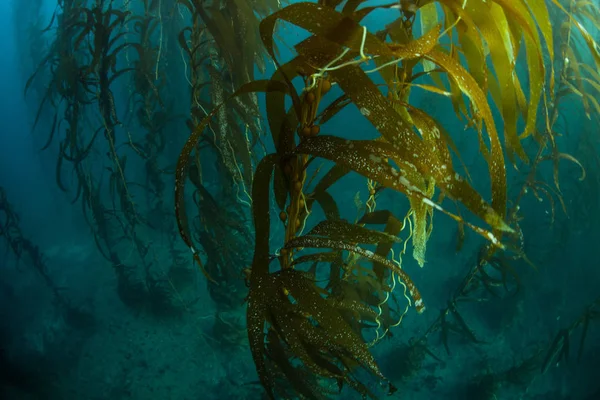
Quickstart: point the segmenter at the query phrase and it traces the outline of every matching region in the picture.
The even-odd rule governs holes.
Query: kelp
[[[263,50],[258,38],[256,17],[253,6],[244,0],[230,1],[226,9],[216,3],[212,4],[195,1],[182,0],[179,3],[186,7],[192,17],[192,26],[185,27],[179,34],[179,44],[187,56],[190,69],[190,84],[192,88],[192,126],[206,116],[206,108],[210,109],[224,101],[231,93],[232,87],[237,87],[254,79],[254,62],[263,59]],[[258,110],[256,95],[251,92],[236,99],[233,112],[227,109],[220,110],[217,116],[217,128],[211,128],[217,137],[216,144],[219,155],[240,189],[240,193],[246,193],[250,190],[253,166],[249,149],[252,140],[249,136],[258,137],[261,132],[260,124],[257,120]],[[205,108],[201,105],[200,100],[203,88],[207,90],[210,98],[210,104]],[[245,127],[240,127],[239,120],[244,121]]]
[[[304,396],[316,399],[318,390],[308,373],[349,386],[366,397],[374,396],[356,377],[356,371],[363,368],[378,380],[385,380],[368,351],[367,333],[397,325],[389,317],[388,301],[397,280],[406,288],[405,299],[420,312],[425,308],[418,289],[393,253],[407,242],[399,238],[409,217],[415,259],[423,266],[433,213],[440,211],[483,237],[488,243],[458,291],[425,337],[439,329],[445,347],[449,331],[457,332],[475,344],[480,342],[459,312],[456,301],[469,297],[478,285],[496,297],[498,286],[513,295],[521,283],[509,260],[496,251],[508,248],[524,259],[516,206],[508,211],[505,152],[516,166],[516,157],[528,161],[522,142],[534,134],[545,87],[554,88],[554,43],[546,5],[541,0],[479,3],[445,0],[359,8],[361,1],[349,1],[338,11],[339,2],[294,3],[264,18],[258,27],[264,47],[277,68],[270,79],[245,83],[227,98],[224,91],[213,97],[215,108],[198,122],[178,158],[175,191],[175,208],[180,234],[200,264],[187,220],[185,185],[212,117],[222,126],[224,111],[238,99],[256,93],[265,93],[267,117],[274,153],[262,157],[252,176],[252,210],[255,233],[254,259],[246,272],[249,289],[247,318],[250,347],[261,382],[271,398],[284,392],[278,381],[283,376]],[[453,166],[451,151],[460,158],[452,139],[434,118],[410,105],[410,93],[417,88],[450,98],[459,117],[464,114],[475,131],[491,184],[491,195],[481,195],[470,181]],[[367,181],[369,190],[368,212],[354,223],[342,219],[336,198],[327,189],[353,172]],[[350,130],[327,133],[327,123],[335,118],[352,103],[379,134],[376,139],[356,139]],[[312,35],[295,46],[297,56],[281,64],[275,49],[275,27],[281,20],[308,31]],[[383,189],[398,192],[409,198],[411,208],[404,218],[376,208],[375,194]],[[377,8],[399,8],[402,17],[380,32],[370,33],[360,21]],[[529,96],[524,95],[516,68],[519,48],[524,47],[529,68]],[[272,251],[272,199],[285,232],[282,245]],[[309,189],[309,172],[317,159],[327,160],[334,166]],[[417,38],[412,23],[422,7],[427,7],[427,14],[419,14],[429,22]],[[490,100],[501,110],[504,134],[497,131]],[[535,194],[552,194],[552,190],[533,179],[528,181]],[[534,160],[534,166],[547,159],[575,159],[566,155],[547,156],[542,150]],[[315,204],[323,209],[326,219],[320,222],[311,217]],[[382,76],[388,91],[386,96],[375,82],[375,75]],[[448,209],[443,199],[451,200],[464,211]],[[230,38],[221,37],[219,47],[231,49]],[[337,97],[328,104],[328,94],[335,85]],[[209,30],[223,36],[215,20]],[[523,132],[517,132],[519,117],[523,117]],[[435,85],[418,81],[431,76]],[[365,225],[384,225],[383,232]],[[428,5],[439,4],[442,15]],[[300,362],[296,367],[289,362],[293,356]],[[481,222],[472,222],[465,210]],[[304,81],[300,91],[293,82]],[[239,154],[233,146],[229,156]]]
[[[78,203],[101,256],[114,268],[117,279],[116,289],[122,301],[136,310],[148,310],[156,314],[179,314],[187,305],[187,299],[181,300],[181,293],[176,294],[147,240],[146,231],[139,228],[143,225],[163,231],[170,251],[175,254],[174,230],[163,202],[164,178],[165,172],[159,161],[167,143],[163,130],[174,118],[163,94],[164,84],[156,79],[162,72],[160,57],[161,38],[157,39],[157,27],[162,27],[156,2],[142,1],[143,15],[134,15],[140,9],[112,0],[92,1],[80,0],[65,0],[59,2],[56,12],[46,30],[55,32],[55,38],[36,70],[25,85],[26,92],[36,80],[47,79],[47,90],[40,102],[38,116],[45,107],[54,109],[49,136],[43,148],[49,150],[54,140],[59,139],[55,175],[57,186],[64,191],[72,191],[72,204]],[[137,155],[141,158],[145,169],[146,189],[133,179]],[[118,96],[130,73],[132,78],[128,87],[131,103],[121,102]],[[133,197],[143,190],[150,210],[144,209],[139,198]],[[129,119],[121,115],[123,108],[130,112]],[[132,117],[136,117],[137,126],[132,126]],[[111,163],[98,169],[97,165],[106,165],[106,159]],[[122,150],[133,150],[133,156]]]
[[[586,306],[582,314],[568,328],[560,329],[554,338],[549,344],[537,348],[527,356],[514,363],[513,367],[495,372],[488,371],[484,374],[476,376],[467,386],[472,396],[482,396],[483,392],[490,393],[491,397],[497,396],[501,386],[514,386],[525,391],[535,377],[546,372],[555,365],[566,364],[569,360],[570,354],[571,338],[573,331],[580,330],[577,359],[579,362],[584,354],[584,345],[589,328],[590,322],[597,320],[599,314],[597,308],[599,303],[597,299]]]
[[[496,250],[490,243],[480,248],[476,258],[469,262],[470,267],[447,301],[446,306],[441,309],[439,315],[429,326],[424,333],[415,338],[411,339],[410,347],[423,346],[436,360],[437,358],[430,349],[431,344],[430,337],[434,334],[439,334],[440,341],[443,345],[446,352],[450,356],[450,337],[456,335],[460,336],[467,342],[473,345],[478,345],[486,343],[479,339],[460,312],[459,307],[460,303],[471,302],[477,303],[495,299],[500,299],[516,295],[521,287],[520,279],[510,261],[503,254],[498,254]]]
[[[23,266],[26,268],[32,268],[42,279],[45,285],[52,294],[53,300],[58,307],[60,312],[64,314],[65,321],[75,327],[81,329],[92,329],[95,323],[95,318],[88,309],[84,306],[76,304],[65,291],[56,281],[47,265],[47,259],[39,246],[30,239],[26,237],[20,225],[20,219],[13,205],[9,202],[7,194],[4,188],[0,186],[0,237],[7,247],[7,251],[11,251],[16,259],[15,266],[19,269]]]
[[[590,326],[590,322],[596,321],[600,316],[600,312],[598,308],[600,304],[600,299],[597,299],[586,306],[580,316],[568,327],[559,330],[554,339],[548,348],[543,362],[541,365],[541,374],[546,373],[553,365],[558,366],[562,362],[566,363],[569,361],[571,337],[574,331],[579,330],[580,334],[578,343],[577,360],[580,362],[585,353],[585,343]]]
[[[214,334],[240,345],[240,338],[223,327],[239,323],[230,315],[248,293],[247,330],[251,351],[261,382],[271,397],[330,398],[348,387],[367,398],[380,395],[368,379],[384,382],[390,392],[394,390],[369,351],[398,326],[412,306],[419,312],[426,311],[420,279],[413,280],[403,257],[409,250],[420,267],[426,267],[428,244],[439,211],[457,222],[460,246],[470,230],[486,243],[425,335],[412,341],[406,365],[414,370],[427,354],[438,360],[426,339],[436,334],[449,354],[456,334],[474,346],[483,343],[463,311],[462,302],[492,301],[519,294],[522,285],[515,259],[528,261],[521,221],[524,216],[520,206],[526,194],[549,203],[550,220],[555,221],[558,209],[570,211],[558,180],[559,164],[566,159],[581,167],[581,180],[585,177],[584,163],[559,149],[561,107],[575,97],[590,118],[598,118],[599,75],[574,44],[588,47],[596,64],[600,55],[584,24],[598,25],[598,10],[589,1],[493,0],[487,2],[454,0],[401,1],[374,7],[361,0],[302,2],[283,7],[277,0],[165,1],[120,2],[116,0],[62,0],[43,30],[57,35],[26,85],[26,91],[46,78],[34,125],[38,125],[45,110],[51,110],[44,150],[59,138],[55,177],[58,187],[79,201],[100,253],[116,270],[119,297],[134,308],[177,314],[198,299],[180,301],[175,282],[192,281],[193,271],[185,256],[189,252],[208,278],[208,291],[217,304]],[[480,146],[476,161],[487,163],[487,173],[471,175],[445,121],[414,104],[422,91],[438,105],[451,107],[466,130],[459,142]],[[178,248],[164,195],[170,169],[161,165],[171,142],[178,140],[175,123],[185,117],[190,133],[175,167],[175,209],[177,228],[187,249]],[[277,27],[283,24],[308,32],[308,38],[293,44],[291,59],[281,60],[277,47],[282,44]],[[398,17],[379,31],[369,31],[362,22],[375,11]],[[349,113],[359,113],[372,128],[364,136],[342,120]],[[351,183],[357,206],[357,215],[346,216],[350,199],[336,194],[336,186]],[[528,171],[515,197],[506,179],[510,167]],[[154,235],[163,231],[172,264],[156,257]],[[559,335],[547,365],[563,355],[568,329]],[[494,388],[505,377],[485,375],[479,388]],[[173,90],[172,66],[186,79],[183,90]],[[509,374],[516,380],[532,368],[526,361]],[[267,79],[255,80],[255,67],[264,75],[272,64],[275,70]],[[545,163],[552,169],[554,185],[543,180]],[[551,24],[550,8],[558,9],[562,24]],[[92,167],[98,159],[111,162],[100,171]],[[136,164],[144,167],[141,182],[136,182]],[[129,99],[120,103],[121,86],[126,86]],[[264,95],[265,113],[261,115],[257,96]],[[175,106],[189,110],[182,116],[173,113]]]

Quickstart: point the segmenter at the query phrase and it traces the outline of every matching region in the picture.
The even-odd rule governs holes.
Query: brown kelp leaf
[[[430,2],[432,3],[422,5],[419,9],[419,16],[421,24],[421,33],[423,34],[426,32],[431,30],[434,26],[438,24],[439,18],[437,10],[437,6],[434,2]],[[434,70],[435,66],[429,60],[423,60],[423,67],[426,72]]]
[[[551,70],[549,91],[552,95],[554,92],[555,76],[553,64],[554,60],[554,48],[553,33],[550,16],[544,0],[521,0],[521,2],[526,4],[529,8],[538,26],[546,44],[546,48],[548,52],[549,58],[548,66]]]
[[[269,249],[270,227],[270,204],[269,197],[272,172],[278,160],[277,155],[268,155],[258,165],[254,177],[252,192],[252,197],[257,200],[252,203],[255,232],[255,249],[249,281],[249,289],[247,313],[247,328],[250,348],[260,381],[271,398],[274,398],[273,391],[275,384],[273,373],[268,369],[263,355],[265,351],[264,334],[264,328],[269,299],[269,293],[276,293],[278,289],[269,275],[269,264],[270,260]]]
[[[343,177],[347,175],[351,171],[347,167],[337,164],[335,164],[327,173],[326,175],[322,177],[314,188],[314,192],[320,192],[328,190],[331,186]]]
[[[456,28],[458,35],[458,39],[461,45],[461,49],[465,56],[469,71],[483,90],[487,89],[488,73],[487,65],[485,60],[486,56],[484,49],[484,43],[474,23],[469,15],[460,10],[459,14],[461,21]],[[435,65],[431,61],[427,61],[434,69]]]
[[[408,104],[402,104],[407,108],[411,118],[417,127],[423,138],[430,142],[436,152],[439,152],[438,156],[445,165],[452,165],[452,159],[449,153],[445,147],[447,147],[452,151],[459,162],[468,180],[472,181],[467,167],[452,137],[442,124],[433,118],[422,110]]]
[[[334,198],[326,191],[318,191],[313,193],[306,203],[310,210],[313,201],[317,201],[320,206],[325,214],[326,218],[332,220],[336,220],[340,218],[339,210],[336,203]]]
[[[372,212],[367,213],[357,222],[360,224],[366,224],[385,225],[390,224],[390,221],[394,221],[394,225],[397,226],[399,225],[401,227],[400,221],[388,210],[382,210],[376,210]],[[401,229],[400,228],[395,234],[399,233]]]
[[[292,4],[270,15],[261,22],[260,30],[264,45],[270,55],[274,58],[273,47],[273,34],[277,20],[285,20],[310,32],[322,38],[358,51],[361,47],[363,35],[363,30],[357,21],[338,12],[331,8],[321,6],[317,4],[303,2]],[[365,53],[377,55],[391,55],[391,49],[374,35],[367,32],[364,42]]]
[[[275,330],[271,328],[267,334],[267,346],[269,358],[272,362],[284,376],[287,381],[296,393],[300,394],[310,400],[324,400],[325,398],[321,396],[320,389],[316,385],[312,385],[307,382],[309,377],[302,365],[292,365],[289,353],[284,346]],[[279,393],[278,394],[283,396],[283,394]]]
[[[318,325],[323,332],[322,340],[327,337],[330,344],[324,343],[328,349],[351,358],[358,362],[370,372],[381,379],[385,379],[379,370],[374,358],[370,353],[366,344],[358,334],[352,330],[348,324],[330,302],[314,289],[314,285],[298,272],[292,269],[286,269],[279,272],[282,281],[289,294],[297,303],[298,308],[308,314]],[[317,328],[312,324],[308,324],[312,327],[311,331]],[[310,340],[310,336],[306,335],[306,340]]]
[[[322,236],[351,243],[373,244],[382,243],[403,243],[400,239],[395,236],[382,232],[366,228],[360,225],[350,223],[343,220],[327,220],[319,223],[305,235],[310,236]]]
[[[278,152],[283,153],[290,152],[294,145],[294,137],[301,113],[300,99],[291,82],[292,79],[298,75],[298,69],[304,66],[304,61],[299,58],[294,59],[278,68],[271,78],[271,82],[277,82],[277,85],[288,88],[284,91],[278,90],[267,91],[265,98],[268,121],[273,142]],[[287,95],[291,97],[293,107],[288,111],[286,108],[286,99]]]
[[[327,248],[335,250],[342,250],[357,254],[370,260],[382,264],[391,271],[397,274],[400,279],[404,282],[414,302],[415,307],[418,313],[422,313],[425,309],[425,307],[419,291],[407,273],[395,264],[369,250],[338,240],[303,235],[292,239],[286,243],[285,248],[291,249],[294,248]]]
[[[316,262],[333,263],[338,261],[340,257],[340,252],[334,251],[330,251],[326,252],[321,252],[303,255],[299,257],[295,258],[291,265],[296,265],[308,262]]]
[[[529,104],[525,129],[522,136],[527,137],[535,131],[537,111],[540,101],[544,83],[546,76],[546,71],[543,59],[543,51],[536,24],[526,6],[520,1],[496,0],[503,8],[507,15],[513,20],[518,22],[523,31],[523,35],[527,56],[527,63],[529,71],[529,85],[530,91]]]
[[[496,76],[500,90],[500,101],[497,105],[501,111],[504,123],[505,139],[507,146],[507,153],[513,163],[516,162],[515,155],[526,161],[527,157],[522,148],[517,133],[517,117],[518,119],[516,96],[513,82],[518,82],[518,77],[514,68],[516,61],[513,54],[513,44],[511,38],[506,16],[502,8],[497,5],[488,6],[483,3],[476,3],[471,6],[482,9],[473,10],[473,17],[489,48]]]
[[[362,175],[371,179],[386,187],[399,191],[408,195],[417,196],[423,201],[429,204],[435,204],[427,197],[425,192],[408,179],[404,169],[410,168],[410,162],[421,163],[410,154],[403,153],[406,148],[398,148],[385,142],[363,141],[352,141],[332,136],[323,135],[302,141],[296,151],[301,154],[308,154],[330,160],[343,165]],[[474,213],[496,229],[507,231],[511,231],[499,216],[468,183],[458,176],[453,176],[454,181],[450,185],[442,186],[447,183],[441,179],[436,181],[451,195],[464,204]],[[500,245],[492,233],[471,224],[466,225],[497,245]],[[461,218],[445,210],[440,205],[435,205],[436,209],[445,213],[457,221],[463,221]],[[387,158],[392,159],[403,169],[399,170],[388,163],[382,161]],[[404,165],[404,160],[410,160]]]
[[[288,182],[284,173],[281,168],[276,168],[274,176],[273,189],[274,194],[276,203],[280,210],[280,211],[284,211],[285,207],[288,197],[289,191]]]
[[[275,385],[275,380],[273,374],[268,368],[264,358],[265,346],[264,329],[268,300],[265,290],[269,289],[273,292],[276,292],[277,288],[270,284],[268,276],[251,273],[251,287],[260,288],[264,290],[250,290],[248,297],[248,301],[246,317],[247,329],[250,349],[260,381],[272,400],[275,398],[273,392]]]
[[[324,337],[318,337],[326,332],[315,332],[316,328],[308,319],[309,311],[300,306],[296,301],[296,295],[290,291],[289,279],[285,276],[279,273],[273,276],[276,287],[280,290],[271,294],[270,302],[268,307],[270,312],[269,321],[277,333],[289,348],[292,353],[302,364],[314,374],[322,377],[331,378],[341,378],[341,376],[331,372],[329,369],[321,367],[311,356],[307,349],[321,345],[328,340]],[[297,279],[305,279],[298,275]]]
[[[441,26],[439,24],[435,26],[428,32],[415,40],[412,40],[406,44],[388,44],[388,46],[392,52],[393,56],[397,59],[402,60],[411,60],[409,59],[419,58],[425,54],[430,52],[437,44],[441,30]],[[380,54],[385,56],[385,53]],[[373,53],[378,55],[377,53]]]
[[[316,120],[319,125],[323,125],[345,108],[345,107],[351,103],[350,99],[344,94],[336,99],[332,102],[318,115]]]
[[[471,102],[484,121],[491,145],[490,151],[489,170],[492,183],[492,207],[499,214],[500,218],[504,218],[506,211],[507,194],[506,191],[506,173],[502,147],[500,143],[491,111],[484,92],[480,89],[475,81],[461,65],[447,55],[437,50],[433,50],[425,56],[450,74],[450,76],[455,80],[463,92],[471,101]]]

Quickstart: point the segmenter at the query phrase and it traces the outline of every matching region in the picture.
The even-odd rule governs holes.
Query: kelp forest
[[[1,310],[0,391],[5,399],[588,399],[600,399],[600,266],[595,246],[600,237],[600,3],[593,0],[324,0],[304,2],[276,0],[12,0],[10,9],[16,53],[10,62],[18,66],[19,100],[28,108],[17,135],[32,139],[31,155],[17,155],[10,145],[1,144],[3,153],[43,164],[47,188],[29,188],[40,209],[32,210],[11,187],[0,181]],[[40,211],[52,195],[68,212],[70,221],[53,222],[52,211]],[[68,223],[76,223],[78,248],[61,231]],[[57,248],[50,248],[37,229],[46,225]]]

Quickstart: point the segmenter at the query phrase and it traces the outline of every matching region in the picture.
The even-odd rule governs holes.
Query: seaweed
[[[360,247],[360,243],[380,244],[395,241],[388,236],[347,222],[323,221],[306,234],[301,234],[310,214],[309,203],[303,191],[307,176],[306,167],[312,157],[324,158],[392,189],[398,190],[438,208],[426,195],[419,172],[433,178],[434,170],[418,160],[417,154],[424,155],[427,150],[411,138],[412,134],[406,122],[389,104],[358,65],[371,59],[366,54],[396,57],[396,62],[411,55],[411,49],[390,48],[353,20],[329,8],[303,3],[291,5],[271,15],[261,22],[260,29],[265,47],[279,67],[271,80],[244,85],[234,96],[259,90],[267,92],[267,111],[273,140],[278,153],[266,156],[258,165],[254,177],[252,200],[256,240],[254,258],[250,272],[247,321],[251,349],[261,382],[271,397],[276,391],[275,370],[280,369],[291,380],[297,378],[295,371],[286,368],[283,359],[269,368],[264,358],[264,329],[275,329],[279,341],[286,343],[308,369],[324,378],[341,380],[365,396],[371,395],[364,385],[353,379],[353,365],[361,366],[380,379],[384,379],[362,340],[357,335],[364,327],[363,319],[377,321],[369,304],[361,305],[361,301],[351,301],[343,295],[335,301],[333,296],[315,286],[305,275],[290,268],[297,249],[324,248],[371,260],[387,268],[401,278],[419,312],[424,309],[420,294],[406,273],[380,255]],[[331,86],[332,79],[370,121],[374,122],[387,142],[353,141],[320,134],[320,126],[315,124],[319,103]],[[281,67],[277,63],[271,38],[277,19],[287,20],[310,31],[314,36],[296,46],[299,56],[293,61]],[[176,190],[176,210],[182,236],[194,252],[185,223],[183,192],[188,160],[210,118],[222,112],[219,106],[200,123],[188,141],[179,159]],[[269,242],[270,232],[269,188],[274,169],[276,174],[274,193],[281,210],[288,202],[286,210],[279,213],[285,228],[285,244],[278,253],[280,271],[270,272],[268,266],[274,260],[270,257]],[[306,76],[304,93],[298,94],[290,82],[300,69],[312,69],[314,64],[326,66]],[[485,212],[473,202],[471,209],[498,227],[505,228],[490,207]],[[287,94],[291,96],[293,105],[289,113],[282,108],[283,102],[274,100]],[[426,37],[416,42],[412,55],[433,41]],[[321,38],[337,41],[349,48],[336,56],[337,48]],[[457,68],[441,55],[433,57],[448,68]],[[359,53],[359,61],[345,60],[350,49]],[[389,126],[402,126],[403,136],[385,129]],[[329,108],[326,121],[342,108]],[[339,306],[352,311],[344,320]],[[317,263],[328,260],[327,252],[324,257],[310,258]],[[390,164],[382,163],[383,159],[392,161],[402,169],[397,170]],[[270,293],[282,293],[284,298],[276,301]],[[330,361],[322,366],[316,354]],[[296,146],[293,135],[296,131],[300,139]],[[331,262],[330,272],[338,271]],[[467,189],[469,184],[455,183]],[[349,365],[345,358],[353,360]]]
[[[517,202],[508,211],[505,152],[514,166],[518,159],[530,162],[521,142],[534,134],[539,104],[546,100],[545,83],[548,74],[550,92],[554,90],[554,40],[546,6],[539,2],[512,2],[500,0],[488,5],[442,1],[445,26],[431,22],[440,17],[420,2],[360,8],[361,1],[347,2],[339,12],[336,8],[341,2],[297,3],[286,6],[263,19],[259,27],[261,39],[276,68],[270,79],[244,83],[227,98],[222,90],[212,111],[198,122],[180,154],[176,170],[175,209],[181,237],[201,264],[187,221],[185,185],[213,117],[222,129],[226,108],[238,98],[261,92],[265,94],[267,119],[274,151],[260,159],[253,174],[251,200],[255,237],[254,259],[246,274],[249,289],[247,319],[250,348],[262,384],[273,399],[279,391],[278,378],[283,375],[300,391],[299,379],[312,388],[304,371],[348,385],[366,397],[374,395],[354,377],[359,367],[386,382],[366,347],[376,343],[394,324],[388,304],[398,280],[404,288],[406,301],[420,313],[426,308],[415,284],[401,267],[403,251],[394,259],[394,249],[412,239],[414,259],[423,267],[434,213],[438,210],[487,240],[487,244],[455,294],[423,339],[438,329],[448,353],[448,332],[457,332],[473,343],[481,343],[459,312],[457,302],[471,297],[479,286],[495,297],[500,286],[509,296],[518,293],[521,283],[510,259],[499,251],[510,250],[516,258],[527,259],[523,249]],[[451,151],[460,159],[457,147],[438,121],[410,104],[410,91],[419,89],[451,98],[458,117],[465,117],[476,131],[491,183],[491,200],[489,204],[468,179],[453,166]],[[354,223],[342,219],[335,198],[327,190],[351,171],[366,179],[369,192],[365,216]],[[377,129],[377,139],[355,139],[344,132],[327,134],[327,124],[351,103]],[[297,55],[283,64],[278,60],[274,39],[277,22],[282,20],[308,31],[310,36],[294,46]],[[542,144],[522,193],[531,188],[535,196],[558,196],[564,209],[560,192],[535,179],[537,164],[549,160],[575,160],[552,147],[549,156]],[[403,218],[377,207],[376,196],[383,189],[401,193],[410,201],[410,210]],[[401,17],[380,32],[370,33],[360,20],[378,8],[397,8]],[[529,70],[529,96],[524,94],[518,77],[511,72],[519,47],[525,48]],[[285,232],[282,245],[271,251],[271,200]],[[502,111],[504,144],[491,111],[490,100]],[[316,159],[328,160],[334,166],[318,181],[319,168],[312,168]],[[417,36],[414,21],[420,10],[429,21]],[[446,197],[470,212],[470,217],[441,204]],[[268,348],[277,342],[287,350],[277,349],[278,358],[267,361]],[[310,216],[316,204],[324,210],[326,220],[317,222]],[[216,20],[206,23],[213,35],[223,35]],[[388,91],[387,97],[371,76],[381,75]],[[229,38],[216,38],[219,48],[233,48]],[[285,357],[297,357],[303,369],[293,367]],[[338,94],[330,103],[327,98],[334,85]],[[524,121],[523,132],[516,132],[520,115]],[[409,225],[409,239],[397,237]],[[384,231],[369,229],[366,225],[384,225]],[[367,333],[375,329],[375,341],[367,341]],[[317,399],[315,389],[302,395]],[[240,153],[233,148],[223,161]],[[203,21],[211,18],[196,7]],[[434,85],[419,82],[431,76]],[[466,56],[466,67],[462,65],[459,52]],[[486,64],[484,52],[489,52],[492,60]],[[299,90],[295,82],[299,80],[305,84]],[[550,130],[545,137],[554,140]]]
[[[73,328],[84,330],[89,330],[95,326],[95,317],[85,305],[75,304],[65,292],[64,288],[58,285],[47,267],[47,260],[40,247],[31,240],[26,238],[20,226],[19,217],[9,200],[4,188],[0,186],[0,237],[7,243],[7,250],[11,250],[16,259],[16,267],[19,268],[19,264],[24,261],[27,268],[33,268],[39,276],[43,279],[44,283],[51,292],[55,303],[64,317],[66,322]]]
[[[119,298],[133,309],[178,316],[197,301],[194,264],[205,274],[209,296],[217,303],[213,331],[222,345],[236,347],[243,343],[238,309],[246,298],[246,331],[258,376],[269,397],[330,398],[348,387],[368,399],[380,396],[375,380],[392,393],[396,389],[382,373],[371,351],[401,323],[412,308],[419,314],[427,311],[420,283],[403,260],[410,249],[416,263],[427,272],[428,244],[439,216],[457,222],[459,248],[470,231],[483,243],[461,281],[426,333],[410,342],[404,376],[416,371],[427,355],[441,361],[430,348],[429,337],[438,334],[448,355],[454,334],[472,345],[485,344],[464,314],[462,303],[487,301],[520,295],[523,285],[516,261],[531,263],[525,250],[521,204],[527,193],[548,204],[551,223],[557,218],[557,208],[568,211],[558,173],[563,161],[574,163],[586,178],[584,164],[558,146],[562,104],[571,95],[579,96],[589,117],[600,113],[595,97],[600,77],[573,45],[576,32],[599,66],[600,58],[595,42],[578,19],[585,18],[597,25],[598,13],[584,2],[563,6],[556,0],[494,0],[487,3],[449,0],[395,2],[374,7],[361,0],[324,0],[281,5],[277,0],[143,1],[134,6],[112,0],[62,0],[44,31],[56,30],[56,38],[26,84],[25,91],[44,78],[47,82],[33,126],[48,106],[52,111],[43,148],[47,150],[59,138],[55,175],[56,185],[79,202],[100,253],[115,270]],[[471,175],[447,121],[415,105],[415,94],[424,94],[451,108],[470,134],[464,140],[480,147],[477,159],[488,167],[482,174]],[[485,374],[474,387],[489,398],[499,383],[529,374],[533,362],[517,365],[505,375]],[[162,165],[180,132],[179,119],[185,119],[189,133],[174,169]],[[290,44],[277,29],[288,24],[308,34],[289,48],[291,56],[284,60],[277,47]],[[560,332],[544,365],[566,356],[570,329]],[[358,210],[354,219],[347,217],[346,199],[336,194],[335,185],[351,184]],[[397,17],[377,32],[367,29],[364,19],[381,10]],[[373,128],[365,135],[341,120],[346,113],[358,113]],[[173,172],[175,227],[164,191]],[[549,17],[552,9],[560,11],[563,23],[554,30]],[[175,86],[170,72],[180,67],[184,91]],[[525,181],[508,185],[509,167]],[[583,327],[582,349],[592,312],[577,325]],[[157,256],[158,242],[166,243],[167,257]],[[554,182],[547,183],[542,172],[547,163]],[[259,96],[264,96],[264,110],[259,109]],[[268,78],[256,79],[255,68],[259,71]]]
[[[581,315],[567,328],[560,329],[549,346],[545,357],[541,367],[541,373],[544,374],[553,366],[557,366],[564,362],[566,364],[569,360],[571,336],[574,331],[580,328],[580,337],[578,344],[577,361],[581,360],[585,352],[585,343],[590,324],[590,322],[594,321],[600,317],[600,313],[598,307],[600,303],[600,299],[596,299],[586,307]]]

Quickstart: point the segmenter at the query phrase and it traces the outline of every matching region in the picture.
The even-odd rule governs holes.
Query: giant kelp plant
[[[469,237],[479,249],[464,278],[430,327],[403,348],[402,375],[409,376],[427,354],[438,360],[428,340],[436,332],[450,354],[449,335],[458,334],[474,344],[482,343],[460,311],[460,300],[482,301],[519,294],[523,286],[515,264],[537,265],[528,251],[523,202],[529,193],[548,202],[553,222],[558,209],[568,212],[559,178],[560,161],[568,161],[579,169],[573,181],[585,178],[585,167],[597,161],[596,150],[580,160],[561,147],[566,97],[578,96],[588,118],[600,117],[594,90],[600,88],[600,53],[592,35],[598,24],[598,11],[592,2],[569,0],[406,0],[378,6],[362,0],[325,0],[287,4],[268,0],[60,0],[48,29],[56,32],[47,54],[25,86],[27,90],[40,80],[46,82],[35,124],[45,113],[51,115],[49,138],[43,147],[57,150],[56,181],[61,190],[74,193],[100,252],[115,269],[119,298],[133,309],[163,315],[184,315],[200,298],[195,267],[204,274],[209,294],[216,304],[214,337],[229,350],[246,343],[239,308],[247,301],[245,332],[260,381],[270,398],[330,398],[349,388],[370,399],[398,390],[381,371],[372,349],[391,335],[413,306],[418,314],[426,311],[425,283],[411,277],[402,260],[408,250],[425,272],[435,215],[444,215],[457,223],[457,248]],[[504,374],[486,374],[474,387],[493,396],[496,382],[535,370],[542,361],[537,354]],[[303,38],[280,37],[279,24],[299,28]],[[373,30],[365,21],[384,14],[390,23]],[[441,117],[436,109],[453,109],[456,118]],[[363,120],[365,127],[346,122],[347,114]],[[348,193],[354,196],[355,211],[348,213]],[[167,192],[174,178],[175,202]],[[589,323],[593,311],[573,327]],[[186,142],[182,151],[172,143]],[[550,349],[560,356],[560,345]]]
[[[552,196],[553,189],[536,180],[536,167],[546,159],[552,161],[557,180],[559,159],[577,160],[559,151],[555,139],[556,103],[564,93],[555,93],[554,37],[547,6],[541,1],[403,1],[394,5],[361,7],[361,1],[322,1],[292,4],[262,20],[260,27],[262,41],[277,67],[270,79],[245,84],[198,125],[179,156],[176,174],[176,208],[181,236],[194,254],[198,254],[187,224],[185,186],[193,155],[212,118],[223,112],[237,96],[264,91],[270,135],[275,151],[264,156],[254,172],[252,190],[255,245],[253,262],[247,273],[249,287],[247,325],[250,347],[261,382],[270,397],[299,395],[308,398],[322,398],[327,380],[350,386],[367,398],[376,396],[361,378],[360,368],[386,382],[368,348],[399,323],[405,313],[390,300],[399,292],[420,313],[426,308],[422,297],[400,262],[408,239],[412,241],[414,258],[423,267],[434,211],[444,213],[488,240],[474,271],[485,285],[506,282],[506,274],[515,274],[497,252],[508,252],[524,259],[518,200],[529,189]],[[412,91],[423,90],[439,95],[476,133],[480,154],[487,163],[492,198],[489,204],[469,180],[466,169],[454,166],[461,156],[443,122],[410,104]],[[342,218],[331,186],[353,172],[365,179],[370,196],[354,223]],[[307,31],[312,35],[294,46],[296,56],[282,64],[273,49],[276,22],[286,21]],[[360,137],[349,125],[333,133],[327,129],[330,120],[352,103],[379,133],[376,138]],[[532,173],[509,211],[505,152],[511,165],[530,165]],[[400,17],[380,31],[371,33],[360,21],[379,8],[400,10]],[[384,191],[394,191],[408,197],[410,207],[403,216],[377,205],[376,198]],[[554,5],[568,16],[569,29],[578,30],[597,62],[600,57],[596,46],[587,30],[555,0]],[[476,340],[452,302],[440,318],[442,330],[447,313],[454,315],[464,333]],[[271,216],[275,211],[286,233],[273,241]],[[517,71],[520,48],[525,50],[528,72],[525,79]],[[500,281],[491,279],[483,266],[491,265],[505,277]],[[315,206],[320,207],[325,219],[312,218]],[[503,135],[497,131],[498,119],[502,121]],[[493,119],[494,105],[502,117]],[[478,219],[462,217],[465,210]],[[523,90],[523,81],[528,80],[528,94]],[[472,281],[472,275],[462,289],[466,290]],[[568,79],[561,79],[560,84],[571,85]],[[333,161],[315,166],[319,160]],[[529,155],[525,147],[536,149]]]

